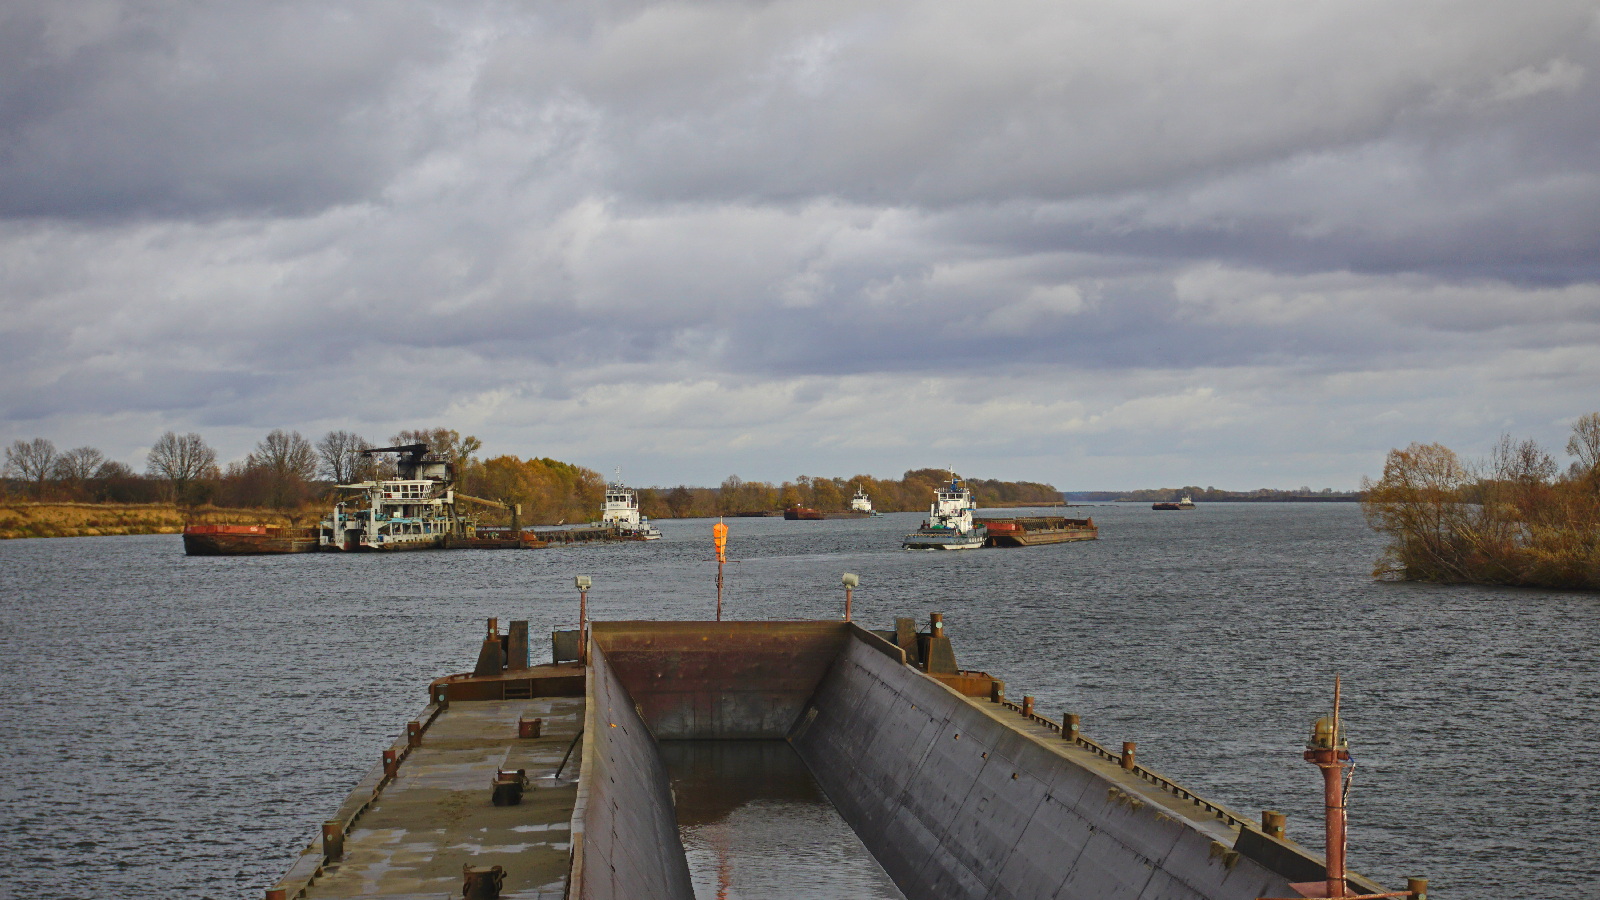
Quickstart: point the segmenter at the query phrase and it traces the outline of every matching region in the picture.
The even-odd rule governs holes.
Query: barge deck
[[[787,740],[872,855],[907,897],[1230,900],[1293,896],[1326,875],[1323,859],[1273,829],[1282,819],[1264,813],[1260,825],[1138,764],[1132,744],[1115,753],[1081,735],[1076,715],[1055,722],[1035,711],[1032,697],[1007,700],[1004,681],[958,667],[940,616],[924,631],[902,618],[893,630],[869,631],[848,622],[600,622],[588,632],[555,632],[550,665],[528,666],[527,622],[513,622],[507,635],[491,622],[473,673],[438,678],[429,688],[429,703],[266,898],[441,897],[695,899],[658,740]],[[1368,879],[1346,874],[1350,895],[1385,893]]]

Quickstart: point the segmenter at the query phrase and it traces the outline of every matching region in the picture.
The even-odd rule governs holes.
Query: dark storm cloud
[[[448,38],[416,3],[379,4],[356,13],[317,3],[108,3],[10,4],[0,12],[0,215],[100,219],[135,215],[180,217],[271,213],[296,215],[375,194],[393,175],[411,141],[408,105],[419,99],[394,95],[414,65],[438,60]]]
[[[0,417],[9,427],[139,448],[166,427],[214,427],[242,450],[269,428],[361,426],[376,433],[444,420],[522,453],[547,440],[577,458],[627,445],[650,478],[649,459],[703,460],[712,482],[751,457],[804,470],[912,465],[906,454],[976,448],[1025,477],[1063,446],[1108,478],[1143,459],[1169,465],[1171,435],[1224,471],[1256,471],[1233,446],[1276,447],[1343,487],[1410,423],[1438,440],[1516,426],[1553,433],[1592,395],[1600,333],[1600,32],[1590,3],[1111,3],[800,2],[555,5],[410,0],[387,4],[66,2],[0,9],[0,349],[8,355]]]

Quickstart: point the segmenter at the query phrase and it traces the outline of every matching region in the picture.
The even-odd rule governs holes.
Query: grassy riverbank
[[[0,539],[158,534],[178,534],[187,522],[224,522],[242,524],[288,524],[289,518],[273,511],[260,509],[233,509],[213,507],[181,508],[173,504],[103,504],[68,502],[54,503],[9,502],[0,504]]]

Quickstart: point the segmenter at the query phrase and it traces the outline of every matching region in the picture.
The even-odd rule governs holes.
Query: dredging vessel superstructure
[[[330,551],[392,551],[445,548],[451,539],[468,540],[475,536],[475,520],[460,515],[457,509],[454,466],[449,462],[429,453],[427,444],[421,443],[363,450],[364,457],[389,452],[398,453],[397,477],[339,485],[338,490],[356,493],[354,500],[337,502],[330,514],[321,521],[320,548]]]

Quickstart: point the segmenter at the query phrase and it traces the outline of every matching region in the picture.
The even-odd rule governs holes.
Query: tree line
[[[166,432],[150,448],[142,474],[88,446],[60,452],[49,439],[15,440],[5,451],[6,489],[38,500],[110,503],[172,502],[187,507],[268,508],[292,516],[317,514],[333,500],[334,486],[394,476],[391,457],[366,455],[373,447],[426,443],[431,457],[452,463],[459,493],[504,505],[519,504],[524,524],[576,523],[597,520],[607,483],[597,471],[550,458],[480,457],[481,440],[443,427],[399,431],[381,446],[345,429],[330,431],[314,442],[296,431],[274,429],[243,459],[219,465],[216,451],[197,433]],[[879,511],[925,510],[949,475],[942,469],[914,469],[895,480],[862,475],[846,478],[803,476],[777,484],[730,477],[717,487],[639,488],[640,511],[653,518],[704,517],[769,512],[796,505],[827,511],[844,511],[857,490],[865,491]],[[1050,484],[973,479],[966,481],[980,505],[1059,503],[1062,495]],[[509,522],[509,511],[485,506],[477,516],[486,523]]]
[[[737,475],[728,477],[718,488],[693,488],[681,485],[670,489],[649,488],[639,493],[641,512],[655,518],[730,516],[771,512],[798,505],[826,512],[844,511],[858,489],[866,493],[877,511],[890,512],[924,510],[932,503],[936,489],[951,478],[947,469],[910,469],[898,480],[859,475],[848,478],[801,477],[780,483],[742,481]],[[972,479],[965,480],[979,505],[1060,504],[1062,495],[1052,485],[1043,483]]]
[[[1485,461],[1466,461],[1444,445],[1415,443],[1389,452],[1381,479],[1363,481],[1363,508],[1370,525],[1391,539],[1373,574],[1382,579],[1600,590],[1600,413],[1590,413],[1577,419],[1565,449],[1573,461],[1564,469],[1536,442],[1503,436]]]

